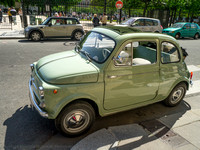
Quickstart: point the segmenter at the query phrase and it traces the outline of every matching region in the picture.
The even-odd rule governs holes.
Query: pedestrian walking
[[[12,16],[11,11],[10,13],[11,8],[8,8],[8,12],[7,13],[9,18],[9,22],[11,25],[12,21]]]
[[[0,9],[0,23],[2,23],[2,19],[3,15],[1,8]]]
[[[104,13],[102,18],[102,22],[101,20],[103,26],[107,25],[107,17],[106,13]]]
[[[20,17],[21,22],[22,24],[22,14],[23,16],[22,10],[23,9],[19,8],[18,13]]]
[[[94,14],[93,23],[94,27],[100,26],[99,25],[99,17],[98,19],[97,14]]]

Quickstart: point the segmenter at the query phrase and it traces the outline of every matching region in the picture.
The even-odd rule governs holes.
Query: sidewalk
[[[18,30],[4,29],[0,29],[0,39],[21,39],[25,38],[24,31],[23,29]]]
[[[101,150],[117,149],[122,150],[128,150],[132,149],[137,150],[161,150],[159,149],[166,150],[200,150],[200,130],[199,132],[200,126],[200,110],[199,106],[200,102],[199,103],[200,96],[196,96],[194,97],[189,97],[184,99],[186,107],[189,109],[183,109],[177,113],[172,113],[163,117],[157,119],[145,121],[138,124],[133,124],[118,126],[109,127],[108,129],[102,129],[91,134],[74,145],[71,150],[80,150],[78,149],[87,150],[92,150],[96,149]]]

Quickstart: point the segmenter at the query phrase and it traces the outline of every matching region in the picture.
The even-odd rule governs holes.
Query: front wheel
[[[31,32],[30,36],[32,41],[40,41],[42,36],[41,36],[40,32],[36,31],[32,31],[34,32]]]
[[[55,122],[56,128],[60,131],[65,135],[70,136],[76,136],[81,134],[90,128],[90,127],[93,123],[95,119],[95,113],[93,108],[90,104],[86,102],[81,101],[70,105],[65,108],[56,119]]]
[[[80,40],[83,35],[84,34],[80,31],[75,31],[74,35],[73,33],[73,38],[78,41],[79,40]]]
[[[180,35],[181,37],[180,33],[177,33],[175,36],[176,39],[180,39]]]
[[[179,84],[174,88],[170,94],[164,101],[164,103],[168,106],[172,106],[170,107],[178,105],[184,97],[186,92],[186,90],[187,88],[185,83],[181,83]]]

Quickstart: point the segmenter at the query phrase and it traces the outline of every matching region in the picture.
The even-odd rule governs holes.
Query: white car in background
[[[144,17],[132,17],[122,22],[121,24],[117,25],[118,26],[131,27],[136,28],[140,30],[145,32],[149,32],[162,33],[163,27],[162,27],[159,19],[150,18]]]

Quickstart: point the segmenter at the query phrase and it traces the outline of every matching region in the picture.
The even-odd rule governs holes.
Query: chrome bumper
[[[30,95],[29,93],[31,104],[31,106],[34,106],[35,108],[39,113],[42,117],[47,118],[48,118],[48,114],[42,110],[40,108],[37,104],[36,101],[33,91],[31,87],[31,82],[33,81],[29,80],[29,91]]]

